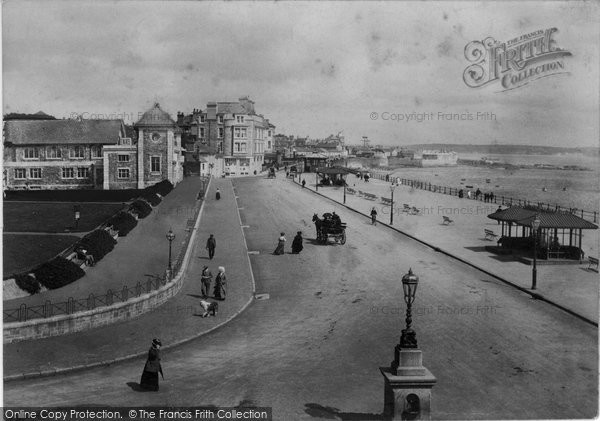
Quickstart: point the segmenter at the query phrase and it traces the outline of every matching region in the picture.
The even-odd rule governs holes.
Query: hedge
[[[41,286],[39,282],[36,278],[32,276],[28,273],[22,273],[15,276],[15,281],[17,286],[21,289],[31,294],[36,294],[41,290]]]
[[[82,247],[86,250],[87,254],[91,254],[96,262],[100,261],[108,253],[113,250],[116,240],[110,236],[108,232],[103,229],[99,229],[90,233],[80,240],[75,247],[75,249]]]
[[[129,212],[122,211],[115,215],[106,223],[112,226],[114,230],[118,231],[120,237],[126,236],[132,229],[136,227],[138,221]]]
[[[145,194],[144,193],[143,199],[147,201],[149,203],[154,207],[161,203],[162,200],[160,196],[156,193],[149,192]]]
[[[57,257],[52,260],[43,264],[34,270],[36,280],[42,285],[49,289],[55,289],[71,283],[82,277],[85,273],[80,267],[71,261],[61,257]]]
[[[170,193],[173,189],[174,188],[172,183],[168,180],[164,180],[162,181],[157,183],[152,186],[148,187],[146,190],[150,192],[157,193],[164,197],[165,196]]]
[[[146,217],[151,213],[152,209],[152,207],[144,200],[139,199],[135,201],[130,205],[130,210],[136,213],[140,219],[142,219]]]

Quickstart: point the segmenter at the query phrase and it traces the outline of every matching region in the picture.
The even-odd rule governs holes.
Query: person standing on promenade
[[[217,188],[216,193],[216,200],[220,200],[221,196],[220,190],[221,189]]]
[[[303,243],[302,232],[298,231],[296,236],[294,238],[292,244],[292,253],[294,254],[298,254],[302,251],[303,247],[302,241]]]
[[[274,252],[272,253],[275,255],[283,255],[284,253],[284,246],[286,241],[285,234],[286,233],[281,232],[278,240],[278,244]]]
[[[160,349],[162,345],[160,339],[153,339],[151,347],[149,350],[147,359],[141,379],[140,386],[145,389],[155,391],[159,391],[159,380],[158,373],[160,373],[164,381],[164,377],[161,364]]]
[[[376,225],[376,222],[377,212],[375,208],[376,207],[373,207],[370,214],[371,216],[372,225]]]
[[[215,279],[214,298],[220,300],[225,300],[226,296],[226,283],[225,268],[222,266],[218,266],[218,273]]]
[[[210,287],[212,279],[212,274],[208,267],[209,266],[204,266],[201,276],[201,293],[203,297],[204,298],[208,297],[210,292]]]
[[[305,187],[306,182],[305,179],[303,179],[301,185],[302,183],[302,188],[306,188]]]
[[[210,234],[210,236],[206,244],[206,249],[208,249],[209,255],[209,259],[213,259],[216,247],[216,239],[215,239],[213,234]]]

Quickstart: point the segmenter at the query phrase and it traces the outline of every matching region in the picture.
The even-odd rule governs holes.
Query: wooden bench
[[[392,200],[388,198],[382,197],[381,196],[381,200],[384,205],[392,205]]]
[[[486,240],[494,240],[499,236],[493,232],[494,231],[488,229],[484,229],[485,237]]]
[[[356,190],[355,190],[351,188],[347,187],[346,190],[346,191],[348,194],[352,194],[353,195],[357,193]]]
[[[358,193],[360,196],[364,195],[364,192],[363,192],[359,190],[358,189]]]
[[[593,267],[595,267],[595,271],[598,272],[599,262],[598,258],[593,257],[589,256],[591,257],[588,257],[588,270],[593,270]]]
[[[376,200],[377,198],[378,197],[374,194],[368,193],[363,193],[364,198],[366,198],[368,200]]]
[[[407,204],[403,204],[403,208],[402,212],[409,213],[411,212],[411,207]]]
[[[443,223],[444,225],[448,225],[452,223],[454,223],[454,221],[448,217],[447,216],[443,216]]]
[[[421,215],[421,210],[416,207],[412,207],[411,211],[410,209],[410,214],[413,215]]]

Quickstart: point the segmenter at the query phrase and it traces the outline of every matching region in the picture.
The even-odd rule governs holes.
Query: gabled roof
[[[489,215],[488,218],[501,221],[510,222],[523,226],[530,226],[537,214],[540,221],[540,228],[553,228],[576,229],[597,229],[598,227],[594,224],[577,216],[567,212],[550,212],[541,210],[512,206],[507,209],[495,212]]]
[[[5,122],[4,135],[5,142],[20,145],[71,144],[118,144],[120,137],[126,137],[125,127],[122,120],[11,120]]]
[[[149,110],[145,112],[137,123],[135,123],[134,127],[144,126],[161,127],[171,127],[176,125],[176,122],[172,119],[168,113],[161,109],[159,104],[155,103],[153,107]]]

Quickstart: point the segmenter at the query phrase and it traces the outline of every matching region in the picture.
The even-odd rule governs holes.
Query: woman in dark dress
[[[216,193],[216,200],[220,200],[221,195],[220,190],[221,189],[217,188]]]
[[[159,371],[164,380],[164,376],[162,371],[160,353],[161,341],[158,339],[153,339],[151,348],[149,350],[147,359],[141,379],[140,386],[145,389],[155,391],[159,391],[159,379],[158,377]]]
[[[225,269],[221,265],[218,269],[218,273],[215,279],[214,298],[220,300],[225,300],[226,296],[226,282]]]
[[[294,238],[292,244],[292,253],[294,254],[298,254],[302,251],[303,247],[302,241],[303,241],[302,235],[302,231],[298,231],[296,236]]]

